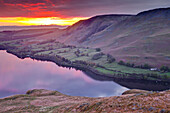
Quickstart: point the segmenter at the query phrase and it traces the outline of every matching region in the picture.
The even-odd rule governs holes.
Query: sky
[[[157,8],[170,7],[170,0],[0,0],[0,26],[9,25],[48,25],[52,24],[61,25],[71,25],[78,21],[82,19],[86,19],[93,16],[107,14],[136,14],[142,11],[153,9]]]

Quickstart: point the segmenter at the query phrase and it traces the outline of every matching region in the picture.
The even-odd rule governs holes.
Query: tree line
[[[153,67],[151,65],[147,64],[135,66],[135,65],[136,64],[132,63],[127,62],[127,63],[121,60],[117,63],[120,65],[123,65],[129,67],[139,68],[144,69],[150,69]],[[170,68],[167,66],[162,66],[158,69],[157,70],[157,71],[166,72],[170,72]]]

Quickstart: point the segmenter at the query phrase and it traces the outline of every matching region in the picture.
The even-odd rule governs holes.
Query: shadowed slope
[[[119,60],[125,60],[139,64],[146,62],[155,66],[159,66],[163,64],[166,65],[170,65],[168,62],[169,60],[169,50],[168,46],[170,42],[170,8],[166,8],[162,9],[157,9],[149,11],[142,12],[135,16],[120,15],[100,16],[94,17],[88,20],[85,20],[78,23],[65,30],[67,35],[63,36],[63,41],[69,44],[74,44],[82,46],[87,46],[95,48],[96,47],[100,47],[105,53],[109,53],[116,57]]]

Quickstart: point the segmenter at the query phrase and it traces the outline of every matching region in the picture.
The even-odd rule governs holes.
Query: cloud
[[[114,14],[118,14],[122,13],[127,14],[135,14],[141,11],[156,8],[162,7],[166,7],[170,6],[170,1],[168,0],[0,0],[0,17],[19,17],[17,16],[24,17],[66,17],[64,18],[71,17],[87,17],[102,14],[110,14],[110,13]]]
[[[0,0],[4,2],[2,3],[15,4],[33,4],[42,3],[46,3],[46,0]]]

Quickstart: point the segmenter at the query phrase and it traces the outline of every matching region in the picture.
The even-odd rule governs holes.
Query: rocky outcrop
[[[165,91],[161,92],[152,92],[148,93],[147,91],[141,90],[130,90],[125,92],[126,95],[109,97],[92,98],[86,97],[71,96],[65,95],[56,91],[51,91],[43,89],[33,89],[35,90],[31,90],[27,91],[25,95],[16,95],[0,99],[0,112],[4,113],[5,112],[11,113],[16,112],[30,112],[34,113],[45,112],[81,112],[85,113],[90,112],[96,113],[105,112],[157,112],[166,113],[170,112],[169,103],[170,94],[170,90]]]
[[[32,89],[34,90],[29,90],[25,93],[28,95],[33,96],[43,96],[56,95],[60,95],[62,94],[56,91],[52,91],[43,89]]]
[[[122,93],[122,95],[133,94],[144,94],[145,92],[145,94],[149,92],[150,91],[136,89],[130,89],[132,90],[128,90]]]

